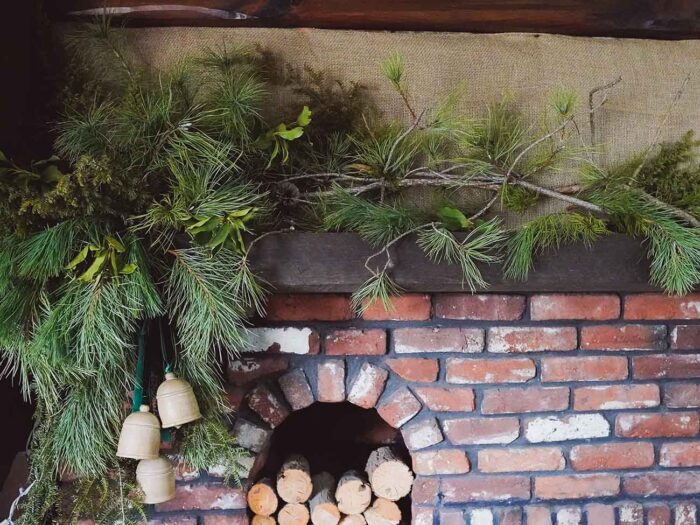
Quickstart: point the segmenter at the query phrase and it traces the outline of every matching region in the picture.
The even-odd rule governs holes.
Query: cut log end
[[[343,516],[339,524],[340,525],[367,525],[367,522],[362,514],[358,514],[354,515],[349,515]]]
[[[268,479],[263,479],[252,486],[247,495],[248,505],[254,514],[261,516],[271,516],[277,509],[279,502],[272,482]],[[270,525],[268,524],[258,524],[261,525]]]
[[[310,518],[310,514],[306,505],[301,503],[288,503],[282,507],[278,514],[277,518],[279,525],[307,525]]]
[[[342,475],[339,481],[335,492],[338,508],[342,513],[350,515],[358,515],[365,511],[371,503],[372,491],[370,486],[363,475],[357,471],[348,471]]]
[[[276,521],[275,518],[270,516],[254,515],[251,521],[251,525],[276,525]]]
[[[297,455],[292,455],[286,459],[279,472],[276,485],[279,496],[282,500],[288,503],[302,503],[307,501],[311,495],[313,488],[309,465],[308,461],[303,456]]]
[[[336,525],[340,522],[341,514],[336,504],[334,495],[335,489],[335,480],[331,474],[324,472],[313,477],[313,493],[310,502],[310,508],[311,520],[314,525]]]
[[[366,466],[366,470],[372,490],[377,497],[387,499],[392,501],[396,501],[404,497],[410,493],[413,482],[413,475],[409,467],[395,455],[389,447],[381,447],[371,453]]]
[[[397,504],[390,500],[383,498],[377,498],[370,508],[365,511],[364,515],[367,525],[398,525],[401,520],[401,512]]]

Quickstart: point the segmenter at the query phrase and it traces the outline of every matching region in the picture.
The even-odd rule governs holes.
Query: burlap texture
[[[586,38],[531,34],[468,34],[450,33],[341,31],[310,29],[229,28],[149,28],[127,30],[131,50],[144,64],[163,69],[207,47],[258,44],[281,56],[294,67],[308,64],[344,81],[355,81],[367,85],[378,106],[387,117],[406,118],[407,112],[396,94],[380,75],[378,63],[395,50],[405,55],[407,79],[416,108],[427,108],[461,82],[466,82],[464,109],[472,115],[482,114],[486,104],[506,94],[512,95],[522,109],[536,121],[546,102],[547,94],[557,87],[568,87],[579,94],[582,106],[578,119],[584,139],[588,141],[588,94],[591,89],[621,76],[623,81],[609,93],[609,101],[596,115],[597,136],[608,148],[599,161],[608,162],[627,157],[650,144],[660,130],[660,139],[672,139],[700,125],[700,85],[696,75],[700,68],[700,41],[665,41],[600,38]],[[565,171],[551,175],[550,184],[572,183],[576,175]],[[681,97],[671,108],[671,101],[689,75]]]

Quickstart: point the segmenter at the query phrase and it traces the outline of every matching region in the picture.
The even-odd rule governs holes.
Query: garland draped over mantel
[[[581,131],[586,124],[595,138],[595,114],[607,102],[620,78],[591,90],[586,111],[577,112],[578,96],[564,89],[553,92],[538,124],[529,124],[508,99],[493,103],[478,117],[463,116],[459,109],[461,88],[448,95],[436,108],[414,108],[401,56],[392,54],[380,67],[413,118],[408,125],[382,120],[363,86],[338,83],[313,70],[284,70],[266,51],[222,47],[186,60],[172,71],[158,75],[132,66],[119,32],[104,18],[81,28],[70,39],[72,81],[64,96],[64,113],[55,126],[55,156],[22,167],[1,155],[0,343],[6,373],[17,377],[27,398],[36,402],[36,422],[31,444],[31,490],[24,501],[18,523],[71,522],[88,515],[101,523],[135,523],[143,513],[129,463],[115,460],[116,441],[134,383],[137,335],[143,323],[158,322],[174,331],[168,350],[175,372],[193,385],[204,418],[176,432],[178,459],[198,468],[223,464],[227,480],[236,480],[241,454],[227,431],[228,411],[220,382],[221,364],[246,349],[245,318],[264,311],[266,287],[252,272],[248,256],[261,238],[299,229],[355,231],[377,248],[366,262],[367,280],[352,297],[358,309],[401,292],[392,279],[391,246],[413,233],[429,259],[458,264],[467,289],[486,286],[478,264],[504,261],[508,278],[526,279],[535,255],[574,242],[590,243],[614,230],[644,239],[651,264],[651,281],[671,293],[684,293],[700,284],[700,167],[692,132],[675,143],[654,144],[622,165],[602,166],[596,162],[599,145],[588,142]],[[561,201],[561,210],[506,229],[502,213],[523,213],[544,199]],[[283,87],[296,93],[298,102],[272,116],[266,108],[269,91]],[[402,191],[415,186],[433,190],[435,204],[429,211],[412,206]],[[560,168],[580,173],[580,184],[560,188],[547,187],[547,175]],[[59,491],[56,481],[60,472],[78,477],[67,491]],[[465,193],[473,197],[473,206],[454,204]],[[158,363],[158,344],[149,346],[149,359]]]

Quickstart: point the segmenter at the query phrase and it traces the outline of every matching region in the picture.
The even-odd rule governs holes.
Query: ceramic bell
[[[140,461],[137,467],[136,474],[137,481],[144,494],[144,503],[149,504],[155,504],[165,502],[175,497],[175,476],[173,468],[171,464],[166,458],[159,457],[155,459],[145,459]]]
[[[196,398],[189,383],[176,377],[174,373],[166,373],[164,382],[158,387],[157,394],[158,411],[162,424],[162,428],[178,427],[184,424],[202,418]]]
[[[117,454],[118,457],[135,459],[155,459],[159,457],[160,439],[160,423],[158,419],[154,414],[150,413],[148,405],[141,405],[138,412],[128,415],[123,424],[119,439]]]

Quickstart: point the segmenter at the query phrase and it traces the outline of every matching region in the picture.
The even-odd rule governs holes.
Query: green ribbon
[[[132,412],[137,412],[143,403],[144,391],[145,350],[145,342],[147,330],[146,322],[144,321],[141,326],[138,337],[138,355],[136,367],[134,393],[132,403]]]

